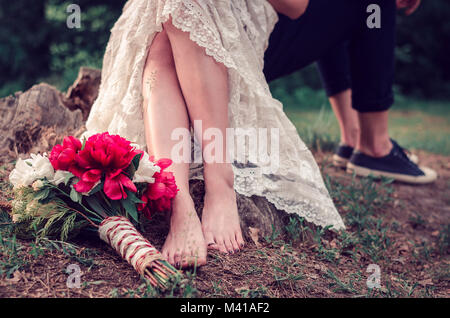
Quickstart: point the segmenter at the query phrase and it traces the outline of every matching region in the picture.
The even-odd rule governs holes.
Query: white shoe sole
[[[354,173],[359,176],[366,177],[370,175],[378,178],[381,177],[385,177],[394,179],[394,180],[412,184],[426,184],[434,182],[437,178],[437,173],[433,170],[429,168],[425,167],[418,167],[426,174],[421,176],[412,176],[394,173],[387,172],[383,171],[370,169],[363,167],[354,165],[353,163],[349,162],[346,169],[347,173],[353,174]]]
[[[346,168],[349,161],[349,159],[344,158],[336,154],[334,154],[332,158],[333,162],[333,165],[336,167],[343,168],[345,169]],[[411,153],[407,153],[407,155],[410,161],[411,161],[417,165],[419,163],[419,159],[417,155]]]
[[[332,158],[333,162],[333,165],[336,167],[342,168],[346,168],[349,161],[349,160],[340,156],[336,154],[334,154]]]
[[[417,165],[419,163],[419,159],[417,155],[411,153],[407,153],[407,157],[410,158],[408,159]]]

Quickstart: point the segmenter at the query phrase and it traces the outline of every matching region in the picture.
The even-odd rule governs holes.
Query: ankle
[[[180,189],[176,195],[173,199],[172,204],[173,207],[177,207],[178,205],[182,206],[186,206],[187,203],[193,202],[193,200],[190,194],[189,190],[185,189]]]
[[[232,168],[230,164],[219,164],[211,165],[205,164],[204,169],[205,187],[207,192],[218,191],[223,191],[229,189],[234,190],[234,174]]]
[[[357,146],[360,133],[360,129],[357,127],[355,128],[347,129],[341,133],[341,144],[343,144],[351,147],[354,148]]]
[[[374,157],[383,157],[389,154],[392,149],[393,146],[389,138],[385,139],[368,141],[368,140],[361,139],[357,146],[357,150],[358,150],[367,155]]]

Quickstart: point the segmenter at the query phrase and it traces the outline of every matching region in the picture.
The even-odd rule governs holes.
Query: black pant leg
[[[264,72],[268,81],[290,74],[306,66],[331,54],[338,45],[348,40],[350,44],[349,49],[350,70],[353,95],[353,107],[357,110],[362,112],[387,110],[393,103],[392,89],[394,72],[395,29],[395,0],[312,0],[302,18],[293,21],[282,15],[270,38],[269,45],[265,55],[265,63]],[[373,3],[379,4],[381,8],[382,29],[369,29],[366,22],[369,15],[366,8]]]
[[[349,55],[349,42],[343,42],[333,49],[326,55],[321,58],[317,63],[318,68],[322,83],[327,94],[327,96],[333,96],[346,90],[351,88],[351,79]]]
[[[381,17],[381,27],[371,29],[364,23],[360,30],[353,38],[350,45],[350,65],[352,81],[352,104],[353,108],[360,112],[373,112],[384,111],[390,108],[394,101],[393,93],[395,50],[396,18],[396,4],[395,0],[371,0],[370,2],[379,5]]]
[[[265,61],[264,72],[267,80],[271,81],[299,70],[328,54],[338,45],[349,38],[358,22],[362,17],[357,15],[357,8],[362,7],[362,0],[311,0],[305,12],[299,19],[293,20],[283,15],[279,14],[279,20],[270,36],[268,48],[265,53]]]

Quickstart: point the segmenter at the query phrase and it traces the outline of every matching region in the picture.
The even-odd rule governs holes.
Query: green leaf
[[[126,192],[128,197],[132,202],[137,204],[138,203],[143,203],[145,202],[141,200],[135,195],[136,194],[132,192],[127,190]]]
[[[43,204],[49,203],[51,201],[56,197],[57,197],[57,193],[53,192],[55,191],[50,191],[49,195],[45,198],[44,199],[40,199],[39,202]]]
[[[104,183],[102,182],[101,182],[96,186],[88,193],[89,195],[89,196],[94,194],[103,189],[103,187]]]
[[[133,167],[134,165],[135,170],[138,170],[139,165],[141,156],[141,154],[136,154],[138,155],[135,155],[132,161]]]
[[[110,204],[111,204],[114,215],[123,215],[122,211],[122,207],[119,201],[115,200],[110,200],[108,199]]]
[[[79,203],[81,203],[82,195],[78,192],[72,187],[71,188],[70,197],[72,201]]]
[[[82,150],[86,147],[85,146],[87,140],[84,136],[83,138],[81,150]]]
[[[66,187],[73,176],[74,178],[74,175],[73,174],[69,172],[66,176],[64,180],[64,184]]]
[[[85,199],[88,204],[92,210],[93,210],[96,212],[101,215],[105,215],[105,213],[108,213],[108,210],[96,196],[87,196]]]
[[[35,196],[36,199],[40,201],[44,200],[48,197],[50,193],[50,189],[48,188],[44,188],[40,190],[39,190],[37,194]]]
[[[138,155],[135,155],[128,168],[127,171],[129,178],[131,179],[133,178],[135,173],[138,169],[140,160],[141,154],[136,154]]]
[[[132,217],[134,221],[139,222],[138,218],[138,214],[135,203],[132,202],[128,196],[127,199],[120,200],[121,203],[126,212]]]

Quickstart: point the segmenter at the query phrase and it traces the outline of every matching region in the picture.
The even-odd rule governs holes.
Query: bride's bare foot
[[[205,174],[206,191],[204,201],[204,208],[202,214],[202,227],[205,240],[208,248],[216,249],[224,253],[231,253],[238,252],[244,246],[244,242],[241,231],[237,207],[236,196],[232,181],[225,178],[217,177],[217,175]]]
[[[205,241],[203,235],[200,221],[197,215],[193,201],[189,193],[179,191],[173,202],[169,233],[162,249],[162,253],[170,263],[178,268],[184,268],[192,266],[201,266],[206,264],[206,258],[207,254]]]

